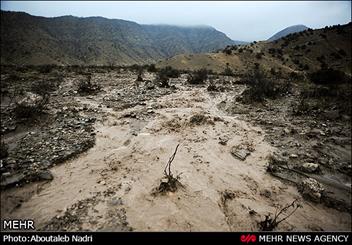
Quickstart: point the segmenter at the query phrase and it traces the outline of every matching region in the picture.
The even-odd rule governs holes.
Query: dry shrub
[[[200,69],[188,75],[187,82],[191,84],[202,84],[207,80],[208,76],[208,70],[206,69]]]
[[[176,155],[179,145],[178,143],[174,152],[170,158],[169,159],[165,167],[164,172],[164,178],[161,182],[159,186],[153,193],[154,195],[157,194],[165,194],[168,192],[176,192],[178,188],[183,187],[183,186],[179,180],[180,180],[180,174],[175,177],[173,175],[171,170],[171,166],[174,159]]]

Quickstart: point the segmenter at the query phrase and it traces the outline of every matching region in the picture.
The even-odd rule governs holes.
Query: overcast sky
[[[272,2],[267,1],[259,2],[252,1],[242,2],[222,2],[218,1],[178,2],[174,1],[156,2],[151,1],[137,2],[107,2],[79,1],[75,2],[67,1],[58,2],[30,1],[1,1],[1,10],[23,11],[33,15],[51,17],[66,15],[70,15],[82,17],[95,16],[102,16],[107,18],[111,18],[129,20],[142,24],[164,24],[187,25],[207,25],[212,26],[228,35],[231,39],[249,41],[267,39],[275,33],[291,25],[302,24],[312,28],[320,28],[328,25],[341,24],[345,24],[351,21],[351,1],[336,1],[306,2],[286,1],[282,2],[278,1]]]

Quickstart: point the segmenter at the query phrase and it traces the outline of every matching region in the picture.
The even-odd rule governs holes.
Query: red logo
[[[240,240],[242,241],[240,242],[247,243],[252,242],[256,242],[256,235],[246,234],[248,235],[241,235]]]

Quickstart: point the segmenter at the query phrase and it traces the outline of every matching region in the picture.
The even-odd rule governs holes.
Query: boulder
[[[0,185],[1,187],[5,187],[16,184],[17,183],[18,183],[24,179],[26,177],[21,173],[17,173],[19,174],[15,174],[7,176],[2,176],[1,179]]]
[[[304,171],[309,173],[313,173],[318,171],[319,169],[319,165],[315,163],[311,163],[307,162],[308,163],[304,163],[301,168]]]
[[[38,179],[41,180],[52,180],[53,178],[53,177],[52,173],[48,170],[41,170],[43,171],[39,171],[37,174]]]
[[[250,156],[250,151],[246,149],[241,149],[236,146],[234,146],[233,148],[232,146],[231,153],[232,155],[242,161],[244,161],[249,154]]]
[[[307,198],[314,202],[320,202],[324,189],[322,185],[316,180],[312,178],[306,178],[299,184],[298,188],[300,192],[301,192],[303,197]]]
[[[39,95],[35,94],[31,92],[27,92],[25,95],[18,103],[20,105],[28,107],[34,107],[41,103],[43,101],[43,97]]]

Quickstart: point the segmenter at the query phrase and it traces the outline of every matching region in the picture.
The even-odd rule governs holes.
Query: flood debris
[[[242,147],[244,146],[239,145],[237,146],[233,146],[231,149],[231,154],[238,159],[242,161],[244,161],[247,157],[248,156],[250,155],[251,151],[246,148]]]

